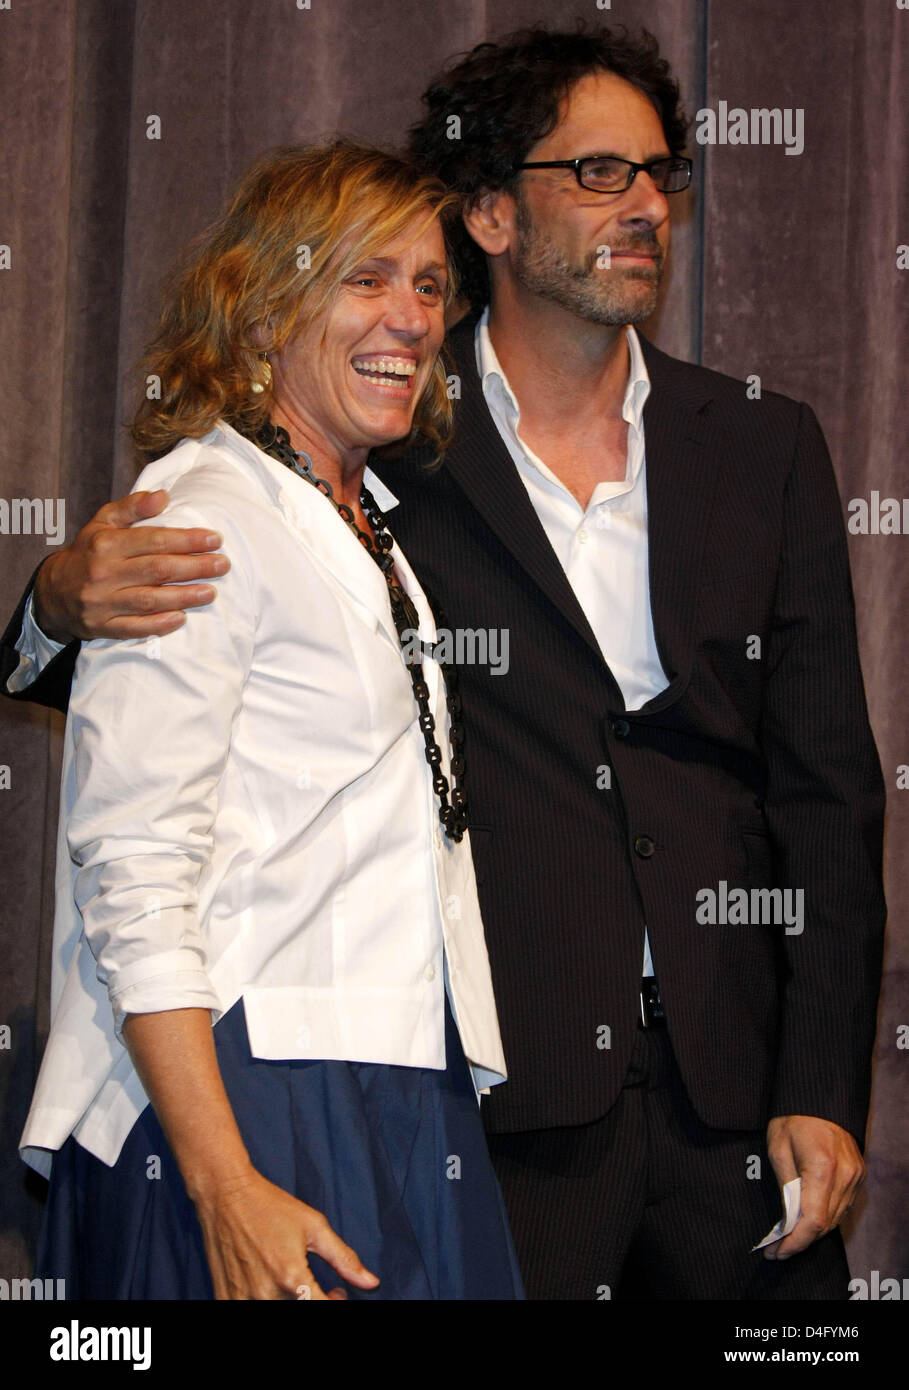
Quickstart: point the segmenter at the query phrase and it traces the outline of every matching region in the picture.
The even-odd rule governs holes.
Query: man
[[[477,311],[449,337],[460,394],[456,436],[441,470],[427,470],[420,450],[377,466],[398,499],[388,523],[451,625],[509,631],[509,671],[462,665],[471,837],[511,1079],[483,1110],[531,1298],[845,1298],[848,1275],[838,1224],[860,1183],[884,912],[880,875],[883,788],[862,691],[843,526],[829,457],[811,409],[774,394],[748,401],[743,383],[667,358],[631,328],[652,312],[669,242],[669,197],[688,181],[677,89],[652,40],[586,30],[565,34],[532,30],[475,50],[431,87],[412,149],[464,195],[463,281]],[[6,636],[6,668],[18,693],[63,703],[73,647],[33,679],[50,652],[33,619],[53,638],[166,633],[214,591],[196,582],[218,573],[201,534],[119,528],[161,509],[156,497],[112,503],[43,567]],[[801,1219],[763,1255],[751,1250],[780,1216],[782,1185],[801,1177]]]

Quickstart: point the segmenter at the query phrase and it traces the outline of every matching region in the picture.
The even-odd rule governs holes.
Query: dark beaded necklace
[[[385,518],[365,484],[361,486],[360,503],[375,537],[359,529],[351,507],[334,499],[332,485],[313,474],[311,457],[293,449],[287,431],[267,423],[257,431],[241,430],[258,448],[304,478],[326,496],[383,573],[387,585],[393,621],[402,647],[411,647],[411,639],[419,625],[419,617],[413,602],[396,579],[391,551],[394,542]],[[446,689],[446,704],[449,711],[452,787],[442,770],[442,754],[435,737],[435,721],[429,706],[429,691],[420,661],[405,655],[419,712],[418,724],[424,738],[426,760],[431,769],[433,790],[439,802],[439,819],[449,839],[460,843],[467,828],[467,800],[463,785],[466,769],[463,747],[462,708],[457,685],[457,671],[453,663],[439,661]],[[446,626],[442,612],[427,593],[437,626]]]

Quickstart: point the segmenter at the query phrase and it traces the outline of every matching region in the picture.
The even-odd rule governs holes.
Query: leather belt
[[[641,1016],[641,1024],[643,1028],[666,1027],[666,1022],[658,982],[655,976],[642,977],[640,994]]]

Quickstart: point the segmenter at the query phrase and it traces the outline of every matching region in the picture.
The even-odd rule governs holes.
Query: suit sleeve
[[[772,630],[768,646],[761,738],[768,774],[765,811],[777,858],[777,885],[804,891],[802,931],[784,936],[786,974],[771,1114],[810,1114],[834,1121],[863,1142],[870,1091],[870,1069],[880,982],[885,906],[882,884],[882,846],[885,793],[879,760],[869,724],[856,638],[854,606],[845,532],[836,481],[822,432],[811,409],[802,405],[792,469],[787,484],[783,548]]]
[[[69,702],[70,688],[81,643],[75,640],[66,646],[43,667],[33,680],[13,691],[7,684],[21,666],[21,655],[16,645],[22,635],[26,610],[40,566],[34,572],[0,641],[0,691],[9,698],[35,703],[66,712]]]

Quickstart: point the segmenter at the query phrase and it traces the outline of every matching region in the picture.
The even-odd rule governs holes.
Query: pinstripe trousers
[[[846,1299],[849,1274],[842,1239],[838,1229],[785,1261],[769,1261],[750,1248],[765,1236],[781,1215],[781,1193],[766,1151],[764,1133],[710,1129],[699,1120],[686,1095],[666,1029],[640,1027],[622,1091],[608,1114],[591,1124],[526,1132],[488,1134],[490,1149],[504,1195],[528,1298],[552,1300]]]

